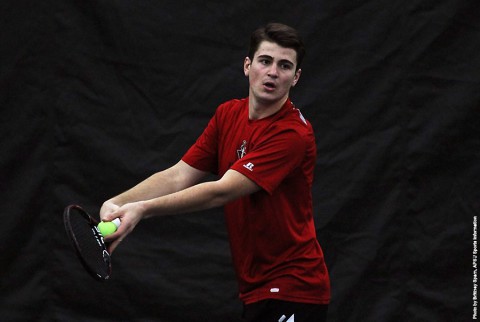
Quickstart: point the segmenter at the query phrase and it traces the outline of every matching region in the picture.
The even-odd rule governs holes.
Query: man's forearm
[[[160,172],[151,176],[130,189],[108,200],[119,206],[121,206],[127,203],[151,199],[174,192],[175,192],[175,184],[172,183],[172,178],[162,172]]]
[[[191,167],[182,161],[163,171],[154,174],[145,180],[141,182],[132,188],[108,200],[116,205],[121,206],[127,203],[152,199],[179,191],[197,183],[206,174]]]
[[[260,187],[243,175],[235,171],[229,170],[222,179],[215,181],[211,181],[198,184],[174,193],[142,202],[144,217],[149,217],[157,215],[169,215],[193,212],[222,206],[229,202],[241,197],[258,191]]]
[[[124,237],[130,233],[142,218],[154,216],[187,213],[221,206],[231,201],[256,192],[262,189],[257,184],[242,174],[233,170],[228,170],[220,180],[195,184],[202,176],[203,172],[187,167],[187,180],[180,180],[181,184],[177,185],[169,181],[168,187],[163,187],[161,180],[169,180],[161,173],[151,177],[128,191],[112,199],[113,203],[108,201],[102,206],[101,215],[103,221],[111,221],[116,218],[120,218],[122,223],[117,232],[107,237],[113,241],[109,248],[110,252],[114,250]],[[164,195],[148,199],[152,195],[149,190],[153,185],[156,193]],[[167,193],[172,190],[177,192]]]
[[[227,202],[226,196],[216,188],[217,182],[208,182],[204,183],[201,183],[183,190],[159,197],[143,201],[145,218],[157,215],[168,215],[194,212],[202,210],[221,206]]]

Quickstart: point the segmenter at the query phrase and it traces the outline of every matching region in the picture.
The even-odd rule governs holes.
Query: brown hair
[[[248,53],[248,57],[252,60],[262,41],[268,41],[273,42],[282,47],[294,49],[297,55],[297,64],[296,69],[299,69],[305,55],[305,49],[304,44],[297,30],[289,26],[279,23],[270,23],[265,26],[259,28],[252,33],[250,40],[250,45]]]

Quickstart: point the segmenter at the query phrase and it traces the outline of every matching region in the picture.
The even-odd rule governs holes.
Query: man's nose
[[[268,76],[275,78],[278,77],[278,66],[277,68],[276,64],[271,64],[271,65],[268,72]]]

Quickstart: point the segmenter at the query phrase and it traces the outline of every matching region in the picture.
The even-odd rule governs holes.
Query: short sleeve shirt
[[[248,98],[240,100],[233,100],[220,105],[202,134],[182,158],[188,164],[200,170],[222,175],[230,169],[243,174],[262,188],[259,192],[243,197],[228,204],[224,207],[234,266],[239,284],[240,298],[247,304],[266,299],[276,299],[306,303],[327,304],[330,298],[330,287],[328,273],[324,260],[322,250],[317,240],[314,223],[311,191],[316,155],[315,137],[311,125],[289,99],[278,112],[266,118],[258,120],[250,120],[248,115]]]

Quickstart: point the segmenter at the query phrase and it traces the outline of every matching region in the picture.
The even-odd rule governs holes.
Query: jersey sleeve
[[[218,172],[218,136],[217,115],[215,114],[210,120],[206,128],[193,145],[187,151],[182,158],[182,160],[191,166],[202,171],[209,172],[215,174]]]
[[[272,133],[266,136],[249,152],[241,159],[237,160],[230,169],[236,170],[246,176],[257,184],[270,194],[272,194],[277,186],[297,167],[300,165],[305,156],[306,146],[306,142],[298,132],[291,130],[284,130],[284,131]]]

